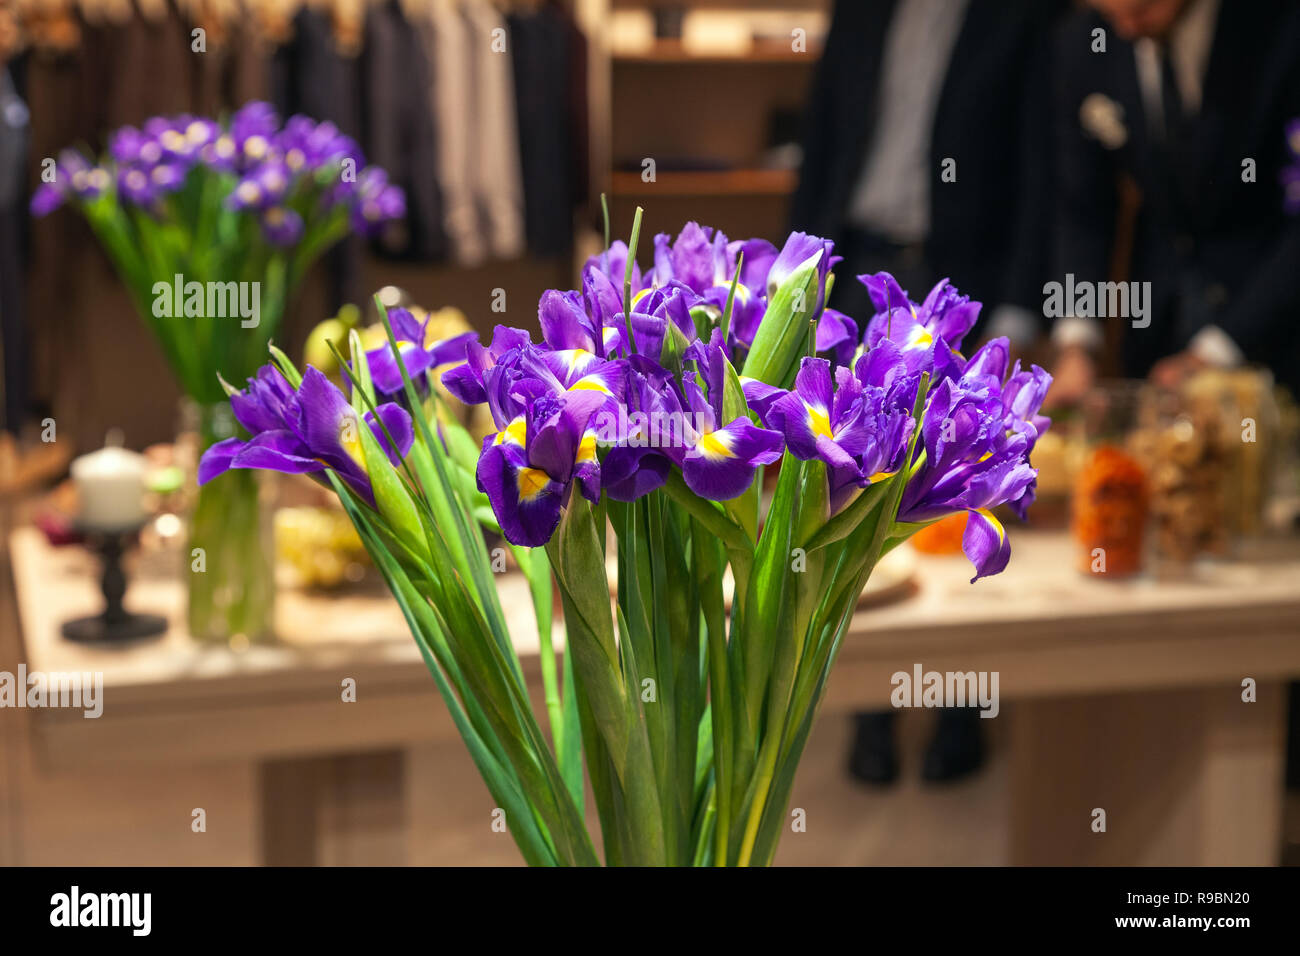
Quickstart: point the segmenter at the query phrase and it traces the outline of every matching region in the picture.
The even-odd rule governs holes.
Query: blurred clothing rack
[[[78,379],[59,343],[77,341],[86,321],[71,301],[97,302],[96,282],[111,281],[85,226],[70,214],[29,222],[25,209],[43,160],[72,145],[102,152],[110,131],[160,115],[225,115],[251,99],[269,100],[284,116],[301,113],[337,124],[407,192],[408,219],[367,247],[359,238],[336,250],[314,279],[313,323],[344,302],[367,302],[379,260],[418,267],[508,269],[492,285],[510,285],[512,275],[535,275],[541,261],[566,270],[575,257],[574,223],[596,189],[589,184],[589,134],[598,105],[589,94],[588,34],[601,17],[589,0],[512,2],[488,0],[11,0],[0,9],[0,66],[30,118],[21,152],[4,154],[21,193],[0,215],[20,241],[0,245],[27,292],[21,309],[6,301],[3,319],[7,365],[27,368],[28,395],[9,398],[10,408],[53,406],[64,383]],[[97,324],[117,325],[97,310]]]

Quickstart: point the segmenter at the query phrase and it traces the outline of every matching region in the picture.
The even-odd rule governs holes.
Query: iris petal
[[[976,573],[971,583],[982,577],[999,573],[1006,568],[1010,555],[1010,544],[1004,528],[999,520],[986,508],[969,511],[967,524],[963,537],[963,551],[975,567]]]

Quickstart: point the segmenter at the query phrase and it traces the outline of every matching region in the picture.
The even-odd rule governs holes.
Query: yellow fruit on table
[[[339,318],[330,318],[319,323],[308,336],[304,349],[305,364],[316,367],[328,375],[337,370],[337,364],[328,344],[331,340],[341,351],[346,352],[349,327]]]

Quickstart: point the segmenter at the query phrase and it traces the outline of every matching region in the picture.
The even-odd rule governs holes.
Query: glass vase
[[[190,514],[188,543],[182,568],[188,591],[188,628],[195,641],[226,644],[236,649],[272,640],[275,587],[272,487],[264,472],[245,469],[232,469],[199,488]],[[196,460],[214,443],[235,436],[238,428],[227,403],[204,405],[187,403],[184,415],[191,425]]]

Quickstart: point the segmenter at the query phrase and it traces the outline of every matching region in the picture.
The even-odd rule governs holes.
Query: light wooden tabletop
[[[830,685],[830,707],[880,706],[889,699],[891,674],[920,664],[927,670],[998,670],[1002,696],[1012,699],[1224,683],[1235,686],[1244,676],[1266,681],[1300,674],[1300,540],[1258,543],[1230,560],[1195,565],[1182,580],[1101,580],[1076,571],[1072,544],[1064,534],[1012,529],[1013,555],[1007,572],[970,585],[970,564],[962,557],[917,557],[917,593],[894,604],[860,610],[853,621]],[[98,610],[98,567],[82,548],[51,548],[34,528],[14,532],[10,543],[28,668],[40,670],[102,672],[106,705],[119,721],[83,721],[63,710],[45,710],[38,721],[72,755],[88,758],[122,747],[165,755],[205,749],[221,753],[314,751],[339,742],[336,721],[318,727],[315,707],[338,703],[341,678],[355,678],[368,720],[350,721],[343,745],[355,748],[453,732],[397,607],[382,588],[330,597],[282,588],[276,610],[280,644],[235,651],[197,645],[183,632],[181,584],[166,554],[137,559],[127,595],[128,608],[167,615],[174,625],[163,638],[125,648],[97,649],[67,642],[58,633],[62,620]],[[499,578],[503,606],[531,682],[537,682],[536,631],[525,581],[515,573]],[[288,721],[277,739],[275,725],[282,716]]]

